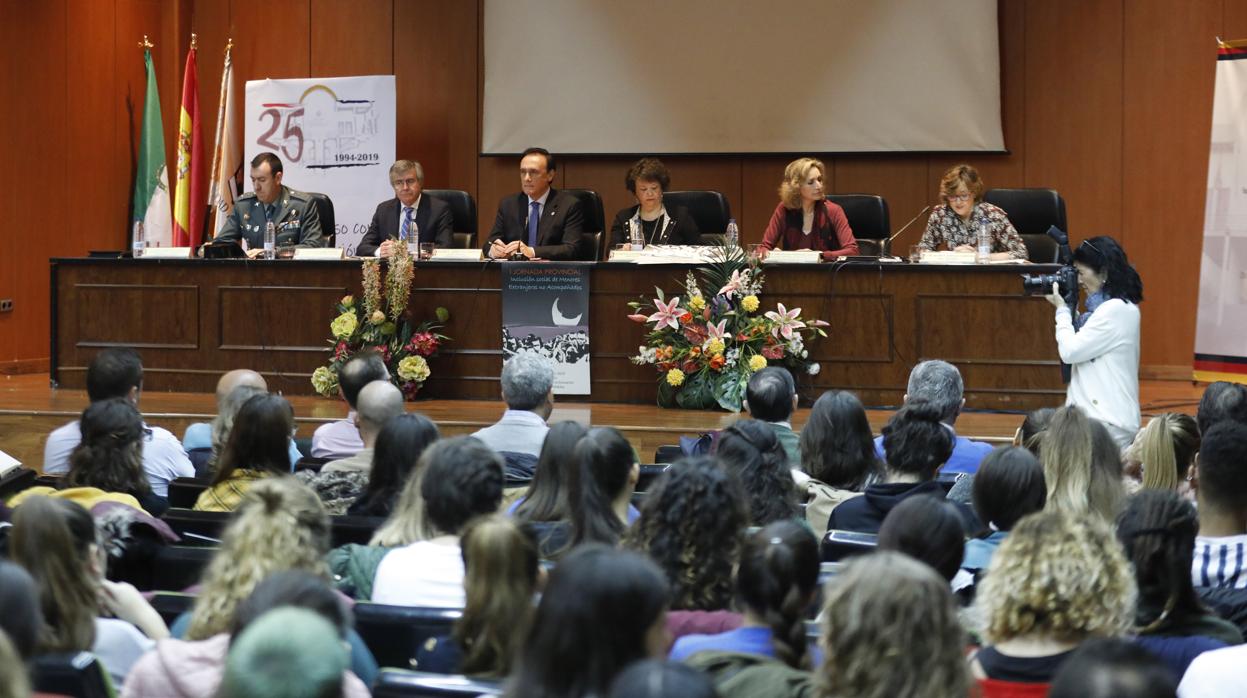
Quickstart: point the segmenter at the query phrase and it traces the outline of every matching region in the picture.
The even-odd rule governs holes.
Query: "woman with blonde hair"
[[[1071,514],[1095,513],[1104,521],[1113,521],[1123,506],[1125,497],[1120,452],[1112,436],[1103,424],[1086,416],[1077,406],[1066,406],[1057,410],[1041,438],[1040,456],[1047,488],[1046,511],[1059,511]]]
[[[1194,499],[1190,488],[1191,472],[1200,444],[1200,435],[1195,419],[1188,415],[1177,413],[1164,413],[1153,418],[1144,429],[1140,431],[1123,456],[1129,470],[1139,470],[1143,489],[1171,490],[1188,499]]]
[[[821,646],[825,660],[818,670],[820,697],[889,698],[896,696],[921,696],[925,698],[963,698],[968,695],[969,677],[963,657],[966,639],[958,620],[956,604],[947,583],[931,567],[897,552],[884,551],[853,558],[842,572],[829,582],[824,593]]]
[[[858,255],[859,249],[843,209],[825,198],[824,180],[827,170],[822,162],[813,158],[798,158],[787,165],[779,191],[780,200],[763,235],[763,240],[759,249],[763,255],[775,248],[786,250],[807,249],[820,251],[824,260],[833,260],[839,256]]]
[[[991,260],[1028,259],[1027,251],[1023,240],[1002,209],[982,200],[984,185],[976,169],[968,164],[959,164],[946,171],[940,180],[940,197],[943,203],[932,211],[919,245],[923,250],[936,250],[942,245],[953,251],[975,252],[977,248],[977,235],[981,226],[987,226],[991,239]]]
[[[466,601],[462,616],[456,624],[452,635],[436,638],[421,649],[416,663],[420,670],[438,673],[458,673],[489,678],[502,678],[508,676],[532,622],[540,574],[537,545],[533,534],[504,515],[496,514],[476,519],[467,526],[461,538],[461,550],[466,570],[464,582]]]
[[[1035,513],[1022,519],[999,546],[978,589],[977,601],[984,623],[982,634],[986,645],[971,658],[970,667],[987,698],[1019,690],[1018,684],[1027,684],[1040,695],[1062,664],[1083,640],[1094,637],[1112,637],[1125,634],[1133,624],[1137,594],[1134,576],[1121,547],[1109,525],[1101,517],[1075,514],[1058,510]]]

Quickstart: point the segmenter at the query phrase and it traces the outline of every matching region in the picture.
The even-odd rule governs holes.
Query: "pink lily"
[[[802,308],[796,308],[788,312],[783,303],[777,304],[778,311],[768,311],[764,316],[775,323],[771,330],[771,334],[776,337],[782,336],[785,340],[790,340],[794,329],[801,329],[806,327],[806,323],[798,319]]]
[[[679,319],[684,311],[678,309],[679,297],[673,297],[669,303],[664,303],[658,299],[654,299],[654,304],[658,311],[650,315],[647,320],[651,322],[656,322],[655,330],[660,329],[665,326],[669,325],[673,330],[679,330]]]
[[[721,295],[730,300],[735,295],[743,290],[743,285],[745,281],[741,276],[739,268],[733,272],[733,273],[727,284],[718,291],[717,295]]]
[[[626,317],[635,322],[641,323],[645,323],[649,320],[649,316],[642,314],[631,314]]]
[[[706,327],[707,333],[707,338],[711,340],[717,339],[726,341],[726,331],[727,319],[723,319],[719,323],[715,324],[707,323]]]

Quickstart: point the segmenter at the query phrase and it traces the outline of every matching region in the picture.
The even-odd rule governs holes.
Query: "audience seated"
[[[570,520],[570,509],[568,498],[572,472],[578,465],[574,455],[576,446],[587,432],[587,428],[575,421],[562,421],[551,426],[543,444],[531,481],[525,493],[508,507],[508,512],[519,520],[530,523],[545,523]]]
[[[882,464],[876,455],[870,427],[865,410],[857,396],[847,391],[827,391],[815,401],[800,436],[800,475],[808,478],[804,486],[806,501],[806,520],[818,537],[826,532],[826,525],[832,510],[843,501],[860,495],[865,488],[880,476]]]
[[[1247,385],[1224,381],[1217,381],[1208,385],[1201,397],[1197,410],[1196,420],[1200,434],[1206,434],[1214,424],[1223,421],[1232,421],[1247,426]]]
[[[987,569],[995,551],[1020,519],[1029,514],[1043,510],[1046,500],[1046,489],[1042,466],[1032,452],[1017,446],[995,450],[983,460],[978,471],[973,477],[973,504],[980,521],[992,531],[986,538],[973,538],[966,542],[962,567],[971,574],[978,575]]]
[[[1107,523],[1096,515],[1075,515],[1058,510],[1035,513],[1023,518],[999,546],[976,597],[985,624],[981,634],[988,643],[971,658],[970,666],[986,698],[1010,695],[1045,695],[1048,684],[1079,644],[1088,638],[1121,636],[1131,627],[1135,610],[1136,590],[1133,575],[1122,551]]]
[[[1177,683],[1155,656],[1146,650],[1126,640],[1108,638],[1087,640],[1074,652],[1057,673],[1047,698],[1175,698]],[[1201,698],[1212,698],[1217,694],[1200,692]]]
[[[770,425],[755,419],[737,421],[721,432],[714,453],[723,466],[737,478],[746,494],[750,512],[750,526],[765,526],[773,522],[801,518],[794,481],[783,449]]]
[[[670,645],[664,618],[669,596],[666,580],[655,564],[640,554],[613,550],[604,545],[588,544],[570,553],[554,570],[539,604],[532,629],[522,649],[518,666],[504,694],[510,698],[530,698],[534,696],[558,696],[562,698],[586,698],[605,695],[617,675],[637,659],[665,657]]]
[[[625,531],[638,514],[630,502],[639,478],[639,464],[630,443],[618,430],[610,427],[597,427],[589,430],[576,446],[573,458],[579,466],[574,470],[569,494],[570,524],[568,545],[572,547],[587,543],[617,544]],[[549,546],[544,540],[542,544],[543,551]]]
[[[626,546],[649,555],[664,571],[672,590],[669,619],[671,633],[677,638],[692,633],[712,634],[739,627],[741,616],[729,610],[732,599],[734,569],[739,562],[743,534],[748,522],[747,503],[738,481],[711,457],[700,456],[677,462],[658,477],[643,501],[640,517],[627,536]]]
[[[390,377],[383,358],[376,351],[366,350],[358,353],[344,364],[338,376],[339,392],[349,408],[347,416],[343,419],[321,425],[313,434],[311,448],[312,457],[326,459],[339,459],[353,456],[365,447],[356,425],[356,404],[359,393],[368,383],[375,381],[388,381]]]
[[[969,678],[963,656],[965,635],[957,619],[956,605],[946,582],[927,566],[898,553],[885,551],[852,558],[842,573],[828,581],[823,600],[821,649],[825,658],[818,672],[823,695],[880,698],[907,696],[930,698],[965,698],[969,694]]]
[[[113,398],[125,398],[137,408],[142,387],[143,369],[139,355],[131,348],[108,348],[99,352],[88,367],[86,378],[88,398],[92,402]],[[143,454],[143,467],[155,496],[168,498],[168,482],[180,477],[194,477],[194,468],[178,439],[165,429],[146,426]],[[51,432],[45,445],[43,473],[49,475],[61,475],[69,472],[69,456],[81,439],[80,422],[74,421]]]
[[[964,556],[965,542],[960,515],[952,503],[936,495],[923,495],[905,499],[889,512],[879,530],[877,545],[878,550],[890,550],[902,553],[929,565],[948,582],[952,583],[960,568]],[[954,591],[968,583],[964,581],[954,586]]]
[[[798,396],[792,375],[786,368],[775,366],[768,366],[753,373],[748,380],[743,408],[754,419],[766,424],[775,434],[786,456],[786,460],[794,467],[800,462],[800,436],[792,429],[791,416],[798,404]]]
[[[866,487],[863,496],[849,499],[832,509],[826,528],[876,534],[887,514],[905,498],[927,494],[944,497],[944,488],[934,480],[940,468],[948,459],[953,450],[954,438],[952,431],[941,420],[944,413],[938,406],[925,400],[911,398],[890,420],[884,428],[882,437],[886,454],[886,463],[882,480]],[[956,504],[967,534],[973,535],[982,527],[966,505]]]
[[[421,475],[421,491],[431,536],[391,551],[378,565],[372,591],[372,601],[385,604],[432,607],[463,608],[465,603],[464,568],[459,537],[465,525],[474,517],[496,512],[501,504],[503,473],[501,458],[475,437],[456,437],[437,442],[428,448],[425,455],[428,461]]]
[[[1117,535],[1134,570],[1139,593],[1135,621],[1138,643],[1164,661],[1172,671],[1175,678],[1180,678],[1194,657],[1205,651],[1242,643],[1243,635],[1233,624],[1210,613],[1198,599],[1188,572],[1191,567],[1198,520],[1194,506],[1172,490],[1154,490],[1148,489],[1131,498],[1118,520]]]
[[[331,624],[339,641],[345,638],[351,622],[349,609],[322,578],[304,571],[279,571],[270,575],[256,587],[253,593],[238,606],[228,632],[221,632],[203,640],[191,641],[170,638],[162,640],[138,661],[127,678],[122,698],[213,698],[220,684],[232,638],[240,637],[253,622],[273,609],[287,607],[306,609],[322,617]],[[367,688],[353,672],[347,672],[341,685],[343,698],[361,698],[369,695]]]
[[[1199,513],[1198,535],[1195,540],[1191,572],[1193,583],[1202,600],[1223,617],[1233,622],[1247,635],[1247,426],[1234,420],[1225,419],[1213,423],[1203,435],[1196,462],[1194,483]]]
[[[390,515],[410,474],[415,471],[416,464],[428,446],[440,439],[440,433],[436,425],[425,416],[417,413],[404,413],[392,417],[385,421],[376,437],[371,466],[367,483],[363,491],[347,510],[348,515],[386,517]]]
[[[1127,476],[1126,488],[1136,490],[1140,488],[1174,490],[1184,497],[1193,498],[1190,485],[1194,458],[1199,449],[1200,438],[1196,420],[1188,415],[1177,413],[1164,413],[1152,418],[1144,429],[1140,430],[1133,441],[1123,452],[1123,459]]]
[[[937,411],[940,420],[948,430],[954,441],[954,447],[946,463],[942,464],[941,473],[972,473],[976,471],[979,463],[993,448],[990,444],[972,441],[968,438],[957,436],[954,427],[956,421],[965,403],[963,381],[959,371],[953,364],[939,360],[928,360],[917,364],[910,372],[906,393],[903,399],[906,404],[914,400],[925,400]],[[875,438],[876,456],[886,460],[883,436]]]
[[[96,655],[111,677],[114,686],[123,686],[126,676],[139,657],[153,646],[155,641],[168,635],[168,630],[159,615],[132,585],[106,581],[98,548],[96,526],[89,513],[79,505],[66,500],[33,496],[16,510],[9,545],[12,558],[29,572],[39,590],[39,603],[45,623],[37,645],[37,653],[89,651]]]
[[[357,682],[346,682],[349,654],[333,624],[313,611],[297,608],[283,607],[269,611],[253,622],[238,635],[231,644],[217,698],[250,698],[257,695],[272,698],[304,698],[310,696],[369,695],[366,687]]]
[[[277,395],[265,393],[253,396],[242,404],[223,450],[210,488],[200,494],[194,506],[195,511],[231,511],[238,507],[248,489],[258,481],[274,477],[289,476],[288,445],[294,431],[293,411],[288,401]]]
[[[677,639],[670,653],[672,661],[688,660],[695,666],[724,666],[727,655],[740,654],[757,655],[773,659],[793,669],[808,669],[812,663],[808,655],[804,617],[817,591],[820,565],[817,539],[802,525],[793,521],[779,521],[766,526],[748,537],[742,550],[736,576],[736,592],[738,604],[745,614],[740,628],[713,635],[687,635]],[[732,678],[710,672],[717,684]]]
[[[500,378],[503,398],[507,408],[500,420],[495,424],[477,431],[473,435],[502,456],[506,464],[506,477],[512,481],[524,481],[533,478],[533,471],[548,430],[547,422],[553,409],[554,400],[553,389],[554,375],[553,364],[547,357],[531,352],[519,352],[505,362]]]
[[[107,492],[117,492],[132,495],[144,510],[156,516],[161,515],[168,506],[167,499],[154,494],[143,470],[142,461],[145,433],[141,416],[131,402],[120,398],[113,398],[92,403],[84,410],[80,423],[82,439],[70,454],[70,470],[61,483],[64,488],[94,488]]]
[[[612,685],[607,698],[722,698],[716,692],[712,682],[702,673],[686,665],[652,659],[647,659],[634,662],[618,675]]]
[[[1045,509],[1076,515],[1091,513],[1110,523],[1114,520],[1124,504],[1125,492],[1119,448],[1105,425],[1089,418],[1076,406],[1064,406],[1057,411],[1041,439],[1040,459],[1044,467],[1045,482],[1048,490]]]
[[[461,539],[462,555],[466,571],[464,583],[466,602],[462,616],[456,623],[453,635],[431,639],[419,653],[417,667],[422,671],[441,673],[460,673],[487,679],[503,679],[509,675],[531,625],[540,572],[537,544],[532,534],[502,514],[476,518],[465,529]]]
[[[1056,408],[1041,408],[1028,413],[1021,424],[1014,433],[1013,446],[1024,448],[1038,458],[1040,450],[1041,436],[1048,426],[1052,417],[1056,412]],[[972,503],[972,493],[977,472],[958,478],[946,497],[951,500],[968,504]]]
[[[196,477],[207,478],[224,445],[238,408],[245,399],[231,398],[231,394],[240,387],[247,389],[241,392],[248,397],[253,394],[268,392],[266,381],[259,373],[248,369],[236,369],[223,374],[218,381],[215,392],[217,407],[217,414],[211,423],[193,423],[187,427],[182,440],[183,447],[189,453],[193,451],[210,450],[211,454],[202,467],[196,467]],[[301,456],[293,441],[290,445],[291,466],[298,462]]]

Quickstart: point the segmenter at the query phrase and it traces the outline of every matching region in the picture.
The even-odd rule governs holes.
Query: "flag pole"
[[[223,71],[218,104],[218,117],[215,130],[213,157],[210,171],[212,179],[209,185],[209,203],[213,213],[212,218],[211,237],[215,239],[215,233],[220,227],[219,220],[221,212],[217,202],[219,191],[218,169],[221,165],[221,161],[226,113],[227,97],[227,86],[226,73]],[[230,69],[232,60],[231,53],[233,46],[232,37],[227,37],[227,43],[224,52],[225,71]],[[206,230],[202,238],[206,241],[210,238]]]

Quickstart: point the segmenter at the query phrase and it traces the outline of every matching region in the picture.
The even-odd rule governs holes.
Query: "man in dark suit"
[[[576,196],[550,188],[556,173],[555,159],[546,149],[530,148],[523,153],[520,165],[521,193],[505,198],[500,202],[495,221],[484,251],[490,258],[505,259],[517,253],[529,259],[536,258],[551,260],[589,260],[592,255],[591,245],[583,230],[584,215]]]
[[[448,204],[432,196],[423,196],[424,171],[420,163],[408,160],[397,160],[388,172],[396,197],[378,205],[368,229],[354,253],[362,257],[376,256],[389,257],[399,243],[400,233],[406,227],[409,242],[434,243],[440,248],[452,247],[452,214]]]

